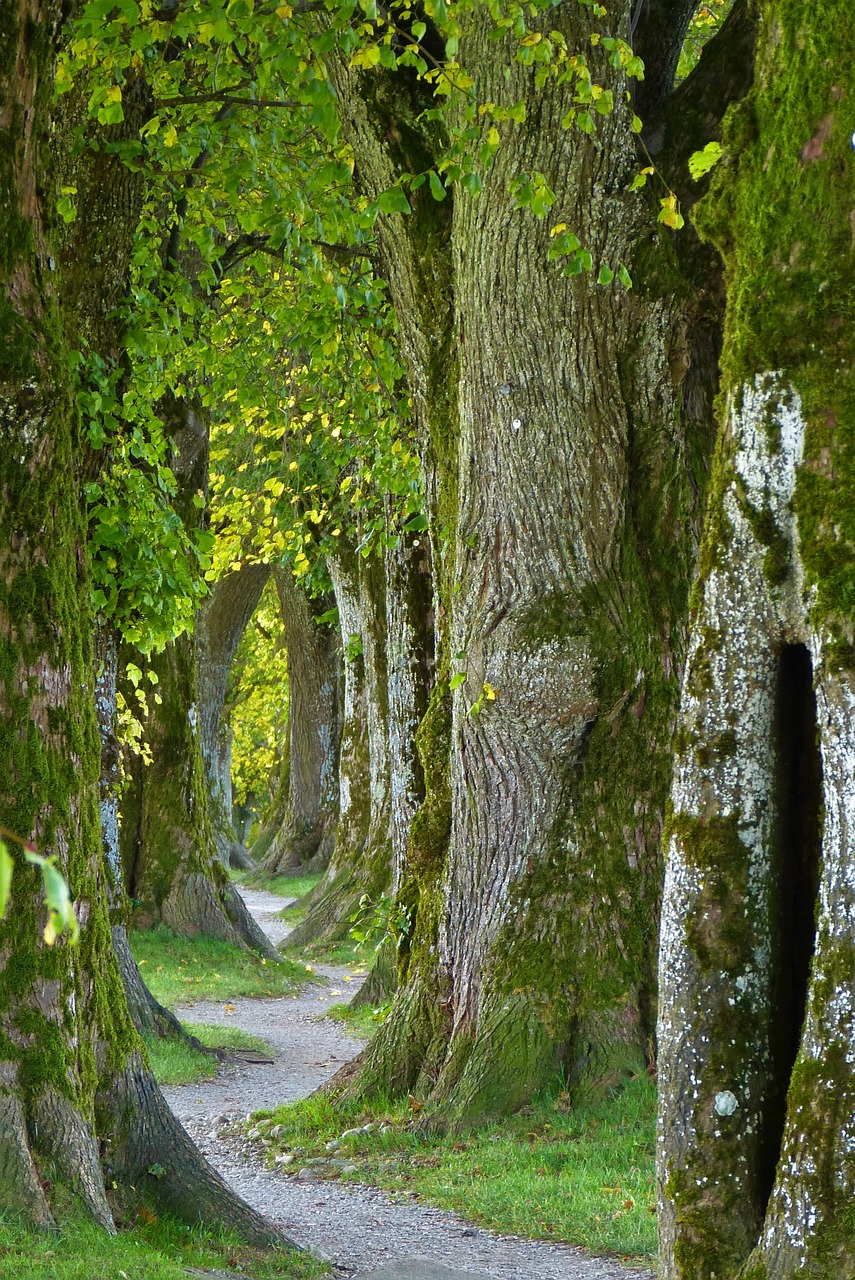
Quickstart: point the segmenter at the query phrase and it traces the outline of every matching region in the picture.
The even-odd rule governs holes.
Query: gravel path
[[[286,1231],[293,1240],[332,1261],[337,1277],[365,1276],[376,1268],[397,1262],[401,1276],[407,1276],[407,1264],[430,1260],[471,1276],[508,1280],[653,1280],[650,1271],[629,1271],[610,1259],[592,1258],[568,1246],[501,1235],[470,1224],[453,1213],[416,1204],[408,1193],[396,1195],[358,1184],[300,1180],[264,1170],[258,1161],[258,1146],[235,1137],[224,1125],[257,1109],[307,1096],[353,1056],[362,1043],[323,1015],[327,1004],[343,1002],[356,992],[362,978],[351,969],[318,965],[315,972],[328,979],[328,986],[310,985],[294,998],[236,1000],[232,1013],[219,1004],[200,1003],[180,1009],[182,1021],[230,1024],[260,1036],[273,1047],[273,1063],[241,1063],[212,1082],[163,1089],[167,1100],[203,1152],[240,1195]],[[241,889],[249,908],[276,943],[288,932],[278,915],[284,899],[258,891]]]

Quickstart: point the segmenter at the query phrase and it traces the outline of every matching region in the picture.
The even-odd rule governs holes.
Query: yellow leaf
[[[567,228],[567,223],[559,223],[551,228],[549,235],[553,237],[564,232]]]
[[[120,85],[112,85],[107,93],[105,101],[108,103],[116,103],[122,101],[122,90]]]
[[[293,12],[291,6],[286,4],[283,4],[276,8],[276,15],[283,19],[287,19],[291,17]]]

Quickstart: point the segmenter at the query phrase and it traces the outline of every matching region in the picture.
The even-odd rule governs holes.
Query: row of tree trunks
[[[852,64],[855,42],[850,12],[842,2],[810,7],[796,0],[761,4],[755,86],[725,132],[726,167],[699,211],[700,224],[720,246],[730,273],[723,362],[726,403],[705,532],[675,755],[660,959],[660,1237],[665,1280],[704,1280],[711,1275],[744,1280],[789,1280],[797,1275],[842,1280],[855,1274],[855,995],[852,958],[855,953],[855,652],[852,645],[855,549],[851,488],[855,402],[852,337],[855,260],[852,236]]]
[[[313,892],[306,916],[289,937],[288,946],[345,936],[363,893],[375,900],[387,891],[392,876],[388,842],[390,807],[386,651],[385,580],[382,560],[376,556],[365,558],[345,551],[328,565],[338,612],[344,673],[338,777],[339,799],[335,846],[326,876]]]
[[[247,870],[250,865],[243,843],[237,839],[232,822],[231,767],[230,737],[223,720],[229,672],[240,640],[258,604],[271,572],[270,565],[246,563],[238,570],[227,573],[212,586],[197,612],[195,630],[198,671],[198,721],[200,744],[206,779],[211,820],[218,853],[225,867],[235,865]]]
[[[105,355],[115,355],[121,337],[112,318],[124,292],[139,191],[134,178],[104,148],[69,155],[71,94],[53,107],[53,63],[64,20],[58,3],[25,0],[0,9],[0,128],[9,142],[0,151],[0,408],[0,561],[0,824],[54,858],[73,890],[80,923],[80,943],[72,948],[63,937],[50,947],[42,932],[46,914],[38,870],[16,855],[10,908],[0,926],[0,965],[3,975],[0,1009],[0,1201],[4,1214],[44,1227],[52,1224],[52,1184],[43,1182],[37,1164],[51,1161],[57,1182],[74,1190],[95,1222],[113,1231],[112,1195],[177,1213],[189,1222],[227,1223],[258,1243],[282,1239],[226,1186],[191,1143],[158,1092],[130,1017],[112,942],[108,868],[102,843],[98,793],[102,748],[95,708],[92,590],[86,543],[84,483],[96,469],[73,401],[70,352],[82,333]],[[64,234],[54,225],[56,193],[69,181],[78,188],[78,220]],[[145,103],[143,86],[126,82],[124,100],[130,130],[139,128]],[[162,1178],[149,1172],[160,1163]]]
[[[340,649],[336,627],[319,620],[335,606],[331,594],[310,598],[288,569],[276,569],[274,575],[283,621],[288,667],[289,713],[287,758],[280,771],[279,789],[272,820],[250,853],[263,875],[276,876],[308,867],[324,868],[328,864],[334,845],[339,802],[338,789]]]

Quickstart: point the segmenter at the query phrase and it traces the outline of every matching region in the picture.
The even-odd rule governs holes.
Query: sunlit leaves
[[[722,156],[722,148],[720,143],[712,141],[703,148],[693,153],[688,160],[688,166],[692,178],[697,181],[708,173],[718,163]]]

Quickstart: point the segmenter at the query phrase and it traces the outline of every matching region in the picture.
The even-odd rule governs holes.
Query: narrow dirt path
[[[241,1063],[212,1082],[163,1089],[168,1102],[203,1152],[240,1195],[281,1227],[293,1240],[331,1260],[337,1277],[385,1275],[390,1280],[407,1280],[430,1276],[480,1280],[653,1280],[650,1271],[628,1271],[614,1260],[589,1257],[568,1246],[498,1234],[470,1224],[455,1214],[415,1203],[408,1194],[393,1195],[359,1184],[304,1180],[265,1170],[259,1163],[257,1145],[236,1139],[228,1130],[229,1123],[258,1109],[307,1096],[356,1053],[362,1043],[323,1016],[328,1005],[352,998],[361,980],[350,968],[318,965],[315,972],[328,979],[328,986],[310,985],[294,998],[236,1000],[233,1013],[220,1004],[200,1003],[179,1009],[182,1021],[229,1024],[260,1036],[273,1047],[272,1063]],[[278,915],[285,900],[259,891],[241,889],[249,908],[276,943],[289,931]]]

